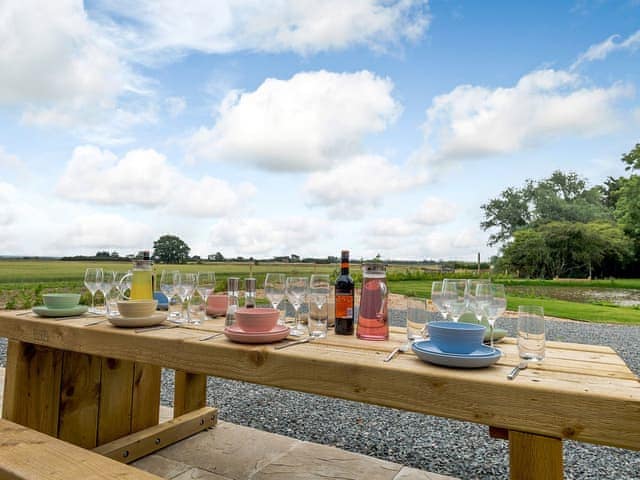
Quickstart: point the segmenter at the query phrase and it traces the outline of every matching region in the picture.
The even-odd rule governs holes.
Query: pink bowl
[[[237,310],[235,315],[237,326],[246,332],[269,332],[275,327],[279,316],[279,311],[272,308],[241,308]]]
[[[220,316],[226,314],[227,304],[227,295],[221,294],[211,294],[207,299],[207,304],[206,311],[207,315],[214,316]]]

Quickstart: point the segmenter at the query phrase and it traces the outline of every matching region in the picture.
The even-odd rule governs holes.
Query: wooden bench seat
[[[72,479],[95,480],[112,479],[127,480],[132,479],[149,480],[161,478],[82,448],[1,418],[0,420],[0,479],[43,480],[56,479],[65,480]]]

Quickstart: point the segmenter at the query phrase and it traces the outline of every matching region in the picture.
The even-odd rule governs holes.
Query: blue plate
[[[473,352],[469,354],[454,354],[443,352],[439,349],[429,340],[426,340],[417,342],[412,345],[412,349],[417,356],[423,361],[443,366],[462,368],[479,368],[486,367],[496,362],[502,356],[502,352],[498,349],[483,345]]]

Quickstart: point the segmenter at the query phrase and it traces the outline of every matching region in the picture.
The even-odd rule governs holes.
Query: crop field
[[[494,282],[505,284],[508,296],[508,309],[517,310],[517,305],[532,304],[542,305],[548,315],[584,321],[640,324],[640,279],[584,280],[527,280],[508,278],[493,278]],[[90,297],[83,285],[84,270],[89,267],[99,267],[109,271],[126,272],[130,267],[130,262],[116,261],[92,262],[48,260],[0,260],[0,308],[28,308],[41,303],[40,293],[54,291],[69,291],[83,293],[82,303],[90,303]],[[165,269],[176,269],[187,272],[212,271],[216,273],[217,291],[224,291],[227,277],[234,276],[242,278],[256,277],[258,286],[263,285],[266,272],[277,272],[289,275],[309,276],[314,273],[326,273],[335,278],[339,272],[339,265],[333,264],[250,262],[216,262],[212,263],[172,265],[158,264],[153,267],[157,276]],[[441,279],[443,275],[423,268],[418,265],[389,265],[388,270],[388,281],[391,293],[429,298],[432,281]],[[360,267],[354,262],[350,268],[358,288],[360,284]],[[461,271],[445,276],[473,277],[474,271]]]

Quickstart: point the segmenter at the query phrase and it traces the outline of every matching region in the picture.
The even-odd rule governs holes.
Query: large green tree
[[[553,221],[535,227],[515,232],[513,241],[504,247],[501,263],[503,267],[522,276],[538,278],[600,276],[615,275],[632,256],[633,248],[632,242],[618,225],[610,222],[593,222],[585,223],[564,221],[560,222]]]
[[[481,226],[484,230],[492,230],[488,243],[491,246],[508,242],[518,230],[535,227],[551,222],[588,222],[613,220],[612,212],[603,201],[603,189],[599,187],[588,187],[586,181],[573,172],[565,173],[556,170],[550,177],[539,181],[528,180],[524,187],[518,188],[511,187],[502,192],[500,196],[481,206],[484,216]]]
[[[178,264],[185,263],[189,256],[190,248],[182,239],[174,235],[164,235],[154,242],[154,248],[153,257],[158,259],[162,263]]]

